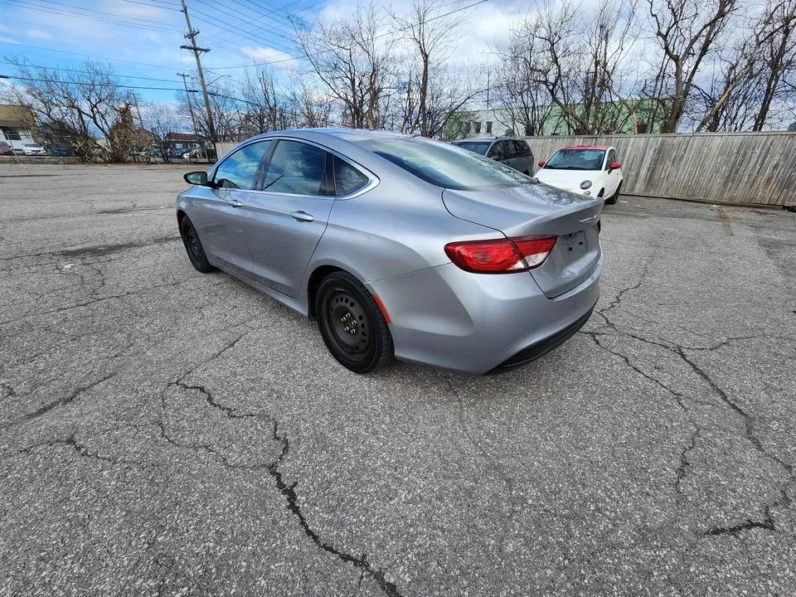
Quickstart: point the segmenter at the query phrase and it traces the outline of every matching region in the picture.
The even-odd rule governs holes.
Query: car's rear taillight
[[[555,244],[556,237],[518,237],[501,239],[478,241],[466,241],[450,243],[445,246],[445,252],[454,264],[466,271],[477,273],[510,273],[527,271],[542,265]]]

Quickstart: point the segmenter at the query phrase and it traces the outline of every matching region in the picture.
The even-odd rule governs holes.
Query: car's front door
[[[621,170],[611,170],[610,167],[611,164],[618,161],[617,155],[615,149],[609,149],[606,153],[606,161],[604,167],[606,176],[605,191],[604,197],[610,197],[615,194],[621,180]]]
[[[261,141],[246,145],[226,157],[217,167],[212,178],[213,187],[197,187],[190,216],[202,240],[203,245],[211,260],[219,262],[224,266],[244,275],[251,275],[251,256],[244,235],[242,206],[248,203],[258,180],[263,159],[273,142],[269,141]]]
[[[332,170],[332,155],[321,148],[305,142],[284,139],[279,141],[268,162],[266,173],[260,190],[245,205],[244,229],[252,257],[252,279],[291,297],[298,296],[305,269],[326,227],[334,201]]]

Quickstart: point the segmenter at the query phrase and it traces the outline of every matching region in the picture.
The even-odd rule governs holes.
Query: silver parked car
[[[526,140],[511,138],[473,138],[453,141],[452,144],[500,162],[529,176],[534,173],[534,156]]]
[[[395,358],[478,375],[523,364],[562,344],[587,321],[599,296],[598,282],[603,266],[599,235],[602,201],[561,191],[541,184],[504,165],[444,143],[389,133],[339,129],[271,132],[242,142],[208,172],[194,172],[184,175],[192,187],[177,197],[177,221],[190,261],[201,273],[220,268],[304,315],[317,320],[322,338],[337,361],[354,372],[367,373]]]

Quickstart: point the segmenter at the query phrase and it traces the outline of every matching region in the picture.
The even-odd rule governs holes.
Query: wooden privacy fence
[[[623,194],[699,200],[714,203],[757,204],[779,206],[796,204],[796,132],[772,132],[768,133],[720,133],[526,137],[531,146],[536,160],[546,160],[559,148],[570,145],[609,145],[617,148],[624,176]],[[220,158],[237,143],[216,143],[216,151]]]
[[[533,151],[536,160],[546,160],[559,148],[571,145],[607,145],[616,147],[622,167],[624,181],[622,194],[699,200],[714,203],[759,204],[780,206],[796,204],[796,133],[790,132],[763,133],[644,134],[640,135],[569,136],[526,137]]]

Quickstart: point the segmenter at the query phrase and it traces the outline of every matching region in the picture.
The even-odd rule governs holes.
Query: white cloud
[[[21,43],[12,38],[4,37],[0,36],[0,43],[17,44]]]
[[[254,61],[259,62],[276,63],[272,65],[277,68],[285,68],[296,65],[298,61],[285,52],[269,47],[252,47],[244,46],[239,49]]]
[[[25,34],[29,37],[37,39],[53,39],[53,35],[43,30],[39,29],[27,29]]]

